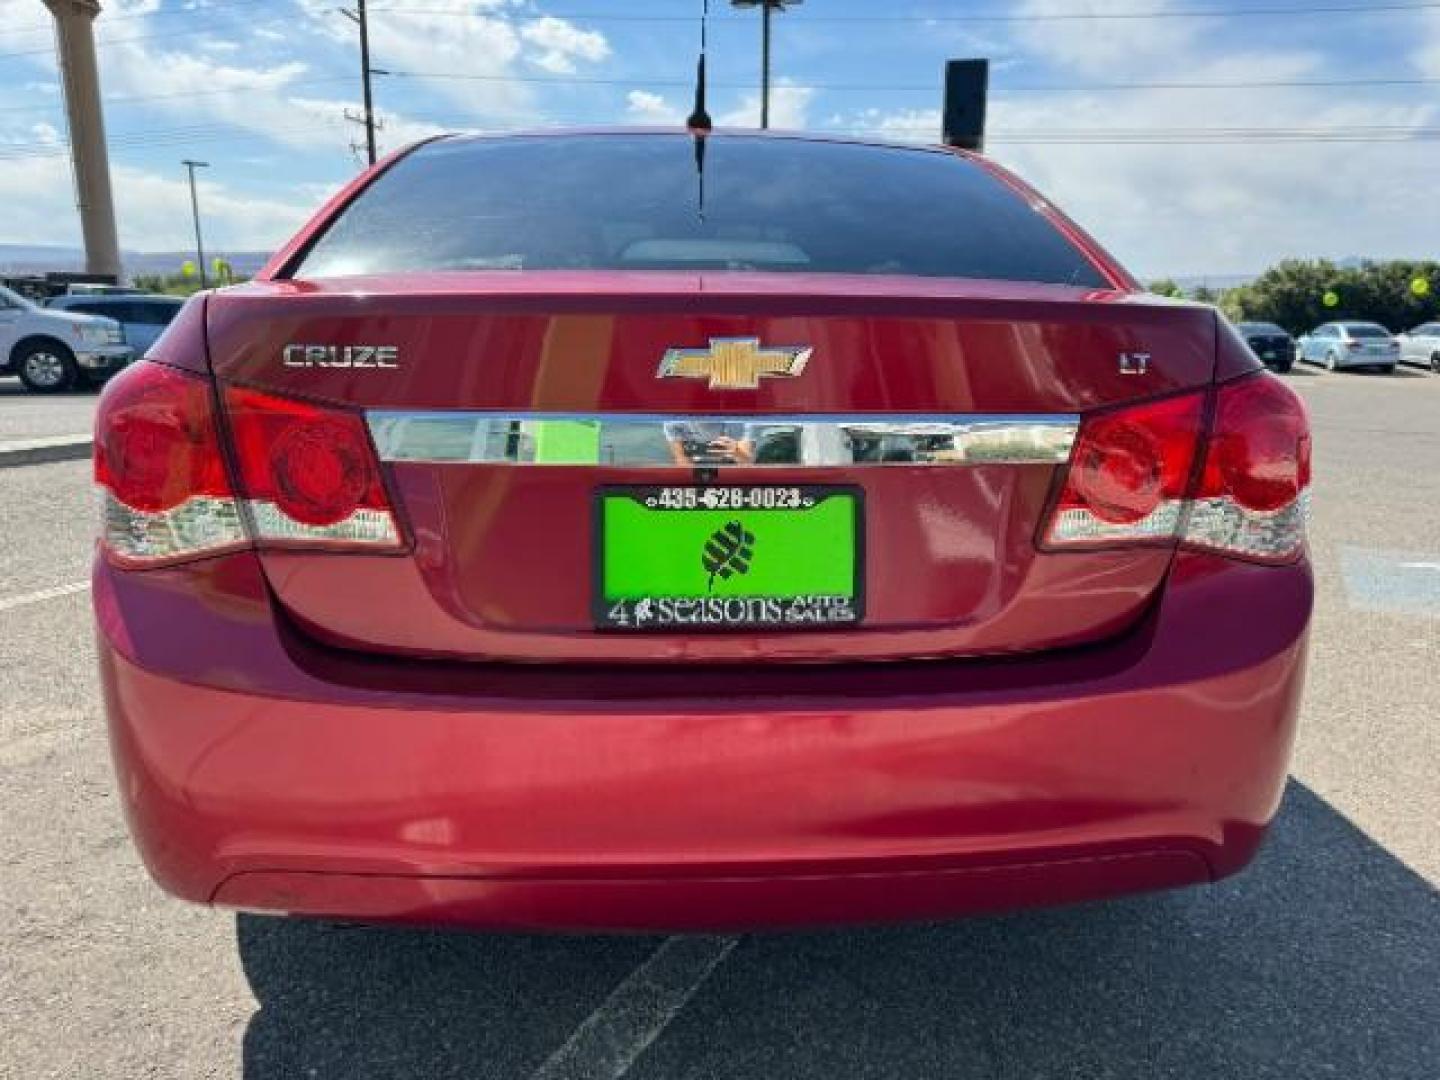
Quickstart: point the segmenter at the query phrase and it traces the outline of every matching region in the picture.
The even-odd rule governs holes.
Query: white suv
[[[134,350],[125,344],[120,325],[113,319],[44,309],[9,289],[0,286],[0,374],[16,374],[30,391],[57,392],[73,387],[83,379],[102,379],[125,367],[134,357]]]

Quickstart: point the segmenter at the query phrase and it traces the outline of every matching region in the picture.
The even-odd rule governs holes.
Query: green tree
[[[147,292],[183,296],[188,296],[200,290],[198,274],[182,274],[147,274],[137,275],[131,280],[134,286]],[[210,282],[211,286],[231,284],[243,279],[235,278],[229,267],[229,263],[225,263],[222,271],[217,271],[216,278]]]
[[[1150,282],[1146,290],[1157,295],[1175,298],[1182,298],[1184,294],[1182,289],[1174,280],[1165,278]]]
[[[1414,261],[1364,262],[1357,266],[1341,268],[1326,260],[1286,260],[1271,268],[1250,284],[1231,291],[1225,299],[1225,310],[1230,317],[1277,322],[1293,333],[1302,333],[1322,322],[1338,319],[1354,319],[1378,322],[1397,332],[1440,314],[1440,261]]]

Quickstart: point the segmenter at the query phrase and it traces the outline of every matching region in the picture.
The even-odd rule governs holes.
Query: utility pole
[[[356,0],[356,11],[340,8],[340,12],[355,23],[359,30],[363,99],[363,122],[366,134],[366,147],[368,164],[373,166],[377,161],[376,138],[376,124],[374,114],[371,79],[373,74],[385,74],[385,72],[371,68],[369,60],[368,21],[366,9],[366,0]]]
[[[196,243],[197,264],[202,289],[208,288],[207,275],[203,246],[195,176],[195,168],[209,168],[209,163],[187,159],[182,162],[188,170],[190,191]]]
[[[769,128],[770,69],[771,63],[771,21],[772,13],[777,11],[782,12],[803,2],[803,0],[731,0],[732,6],[744,9],[760,7],[762,12],[762,62],[761,109],[760,126],[762,130]]]
[[[116,281],[121,270],[92,24],[101,11],[98,0],[44,0],[55,20],[58,57],[64,91],[75,190],[86,254],[86,272]]]

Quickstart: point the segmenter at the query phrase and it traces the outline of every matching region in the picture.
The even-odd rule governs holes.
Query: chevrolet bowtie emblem
[[[802,373],[814,349],[808,346],[780,346],[762,347],[758,338],[720,338],[710,340],[708,348],[671,348],[665,353],[657,373],[658,378],[708,378],[709,389],[757,390],[761,377],[797,377]]]

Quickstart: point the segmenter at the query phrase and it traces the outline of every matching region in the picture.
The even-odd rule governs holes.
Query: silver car
[[[1400,362],[1417,364],[1428,367],[1440,375],[1440,322],[1429,322],[1420,325],[1398,336],[1401,349]]]
[[[1350,368],[1373,368],[1392,373],[1400,359],[1400,344],[1386,328],[1376,323],[1352,321],[1339,321],[1320,325],[1298,341],[1299,360],[1320,365],[1332,371]]]
[[[113,293],[70,293],[47,301],[48,308],[101,316],[114,320],[121,325],[125,341],[134,349],[137,356],[143,356],[172,320],[183,305],[183,299],[164,295]]]

